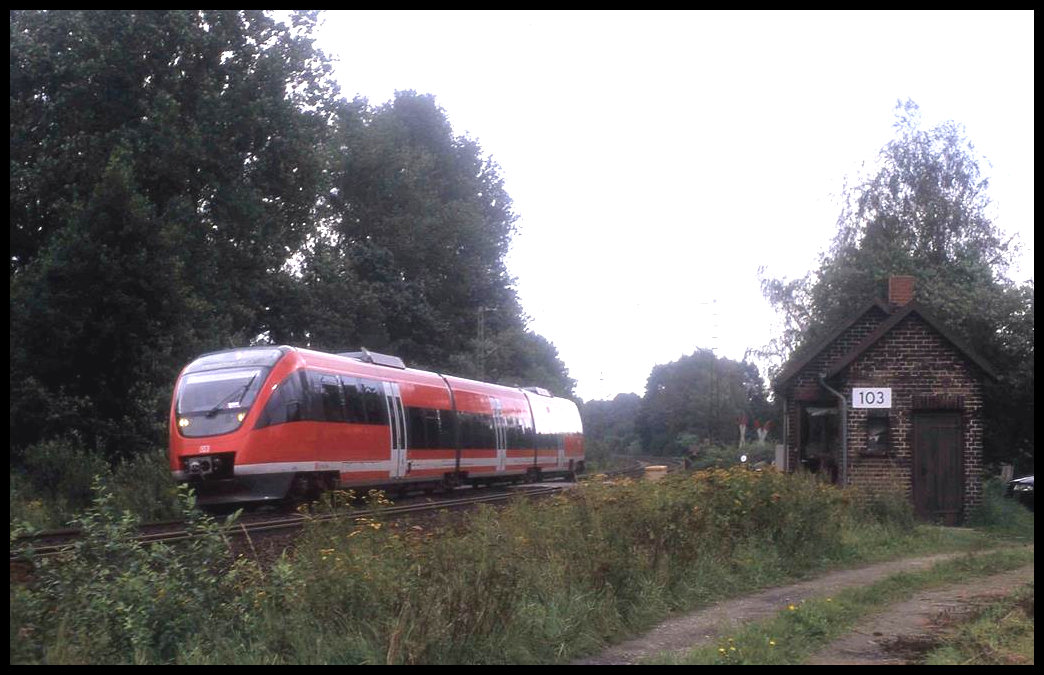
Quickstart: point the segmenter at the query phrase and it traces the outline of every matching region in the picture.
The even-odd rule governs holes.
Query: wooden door
[[[913,449],[913,498],[916,515],[920,518],[948,525],[956,525],[960,521],[963,492],[962,441],[961,417],[959,412],[917,412],[913,417],[914,444]]]

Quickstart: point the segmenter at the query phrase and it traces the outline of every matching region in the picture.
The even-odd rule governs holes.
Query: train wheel
[[[286,495],[282,501],[285,508],[293,512],[299,504],[306,504],[318,500],[322,494],[325,482],[322,476],[304,474],[297,474],[293,479]]]

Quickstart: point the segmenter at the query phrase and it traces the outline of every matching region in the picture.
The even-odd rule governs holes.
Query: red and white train
[[[376,486],[405,489],[517,480],[534,481],[553,476],[572,476],[584,470],[583,426],[575,403],[538,388],[513,388],[407,368],[399,358],[368,352],[333,354],[285,346],[227,350],[203,355],[184,368],[175,384],[170,419],[170,467],[176,480],[194,484],[200,504],[212,504],[305,498],[325,489]]]

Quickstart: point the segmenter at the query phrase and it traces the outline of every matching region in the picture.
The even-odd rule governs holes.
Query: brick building
[[[889,301],[875,300],[862,308],[819,343],[800,351],[784,368],[774,384],[784,403],[784,470],[818,472],[836,483],[875,489],[903,488],[910,497],[918,517],[948,524],[960,523],[970,508],[981,502],[983,380],[996,377],[995,371],[914,299],[914,277],[889,278]]]

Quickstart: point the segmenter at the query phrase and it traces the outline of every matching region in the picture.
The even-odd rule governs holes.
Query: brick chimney
[[[901,307],[911,302],[914,298],[914,293],[915,277],[907,275],[894,275],[889,278],[888,289],[888,299],[890,304],[897,307]]]

